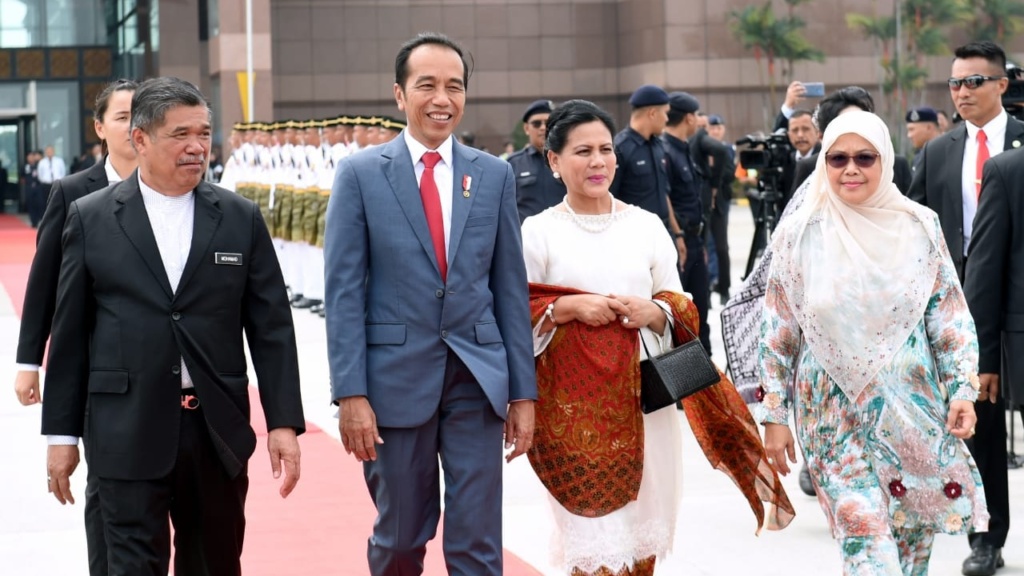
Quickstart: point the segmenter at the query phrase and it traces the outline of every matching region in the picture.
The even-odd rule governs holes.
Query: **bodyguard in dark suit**
[[[18,372],[14,388],[19,400],[25,406],[40,401],[39,384],[39,370],[50,333],[56,301],[57,285],[62,253],[61,234],[70,204],[83,196],[117,182],[131,174],[136,168],[135,152],[129,141],[131,100],[137,84],[129,80],[118,80],[106,86],[97,96],[94,109],[94,128],[110,152],[103,161],[86,170],[58,180],[53,184],[46,209],[37,232],[37,245],[28,279],[22,317],[17,355]],[[85,493],[85,522],[90,572],[92,576],[108,575],[106,548],[94,474],[90,468]],[[85,445],[87,460],[89,448]]]
[[[347,157],[339,163],[328,207],[325,238],[327,338],[333,400],[340,405],[339,428],[345,448],[364,464],[364,477],[378,513],[367,549],[369,570],[374,576],[421,574],[427,542],[435,536],[441,513],[440,471],[444,474],[444,555],[449,575],[493,576],[502,574],[502,437],[507,448],[515,447],[508,460],[527,452],[533,435],[536,386],[527,283],[512,169],[505,161],[455,142],[452,135],[462,116],[469,76],[461,47],[442,34],[423,33],[402,45],[396,58],[394,93],[398,107],[406,113],[409,128],[391,142]]]
[[[554,177],[544,152],[546,133],[546,123],[553,107],[551,100],[536,100],[529,105],[523,115],[523,128],[529,139],[528,143],[523,149],[512,154],[507,160],[512,167],[516,180],[516,190],[518,210],[521,221],[561,202],[566,193],[564,185]]]
[[[921,165],[915,172],[908,196],[936,211],[958,274],[963,282],[965,264],[971,245],[985,161],[1015,147],[1019,147],[1024,139],[1024,124],[1008,116],[1002,107],[1001,98],[1009,83],[1005,75],[1005,52],[991,41],[969,43],[956,49],[949,84],[953,101],[964,122],[927,144],[922,151]],[[992,575],[1002,563],[1001,550],[1006,541],[1009,525],[1009,507],[1005,413],[1005,403],[1001,395],[996,395],[995,401],[976,402],[977,434],[968,444],[977,463],[983,482],[990,515],[989,532],[969,535],[973,553],[964,561],[963,574],[969,576]]]
[[[979,401],[995,402],[1002,395],[1015,406],[1024,406],[1024,314],[1024,148],[1017,147],[993,158],[984,167],[982,190],[974,225],[964,281],[964,291],[974,319],[979,340],[981,393]]]
[[[202,94],[192,84],[173,78],[155,78],[141,84],[132,101],[132,142],[138,154],[139,170],[124,181],[72,202],[63,233],[63,251],[42,419],[42,432],[48,436],[48,488],[62,504],[71,500],[70,477],[78,462],[77,438],[85,436],[90,469],[96,479],[107,541],[109,575],[166,576],[170,555],[169,517],[175,528],[175,573],[240,575],[248,460],[257,445],[251,425],[244,334],[256,367],[262,406],[269,430],[268,447],[275,476],[285,471],[281,494],[286,497],[299,478],[299,452],[296,436],[304,427],[299,389],[297,356],[290,309],[272,243],[256,204],[204,182],[211,136],[210,111]]]

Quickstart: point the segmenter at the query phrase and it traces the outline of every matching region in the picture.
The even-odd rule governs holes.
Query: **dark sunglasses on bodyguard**
[[[842,169],[848,166],[851,158],[856,166],[864,169],[871,168],[875,163],[879,155],[877,153],[861,152],[851,156],[845,153],[834,153],[826,154],[825,158],[829,166],[836,169]]]
[[[988,76],[977,74],[973,75],[970,75],[963,78],[949,78],[947,81],[949,88],[953,90],[958,90],[963,85],[970,89],[976,89],[987,81],[994,80],[999,80],[1007,77],[1004,76]]]
[[[546,120],[532,120],[528,123],[535,129],[539,129],[546,126],[547,122]]]

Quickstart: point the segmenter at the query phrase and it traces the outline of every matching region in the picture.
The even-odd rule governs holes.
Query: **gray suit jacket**
[[[537,398],[528,292],[513,174],[508,163],[455,142],[453,149],[453,201],[449,238],[447,283],[441,279],[409,151],[402,135],[389,143],[352,155],[339,163],[327,212],[325,242],[327,330],[332,399],[367,395],[381,427],[415,427],[429,420],[440,402],[448,350],[452,349],[473,373],[499,417],[505,418],[509,400]],[[464,175],[472,178],[469,194],[462,192]]]

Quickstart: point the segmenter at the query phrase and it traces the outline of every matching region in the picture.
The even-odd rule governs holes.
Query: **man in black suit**
[[[942,230],[961,282],[971,243],[985,160],[1019,145],[1024,138],[1024,124],[1008,116],[1002,107],[1001,98],[1009,83],[1005,74],[1005,53],[998,45],[987,41],[969,43],[956,49],[949,84],[953,102],[964,122],[924,146],[920,168],[915,172],[908,196],[938,213]],[[968,442],[978,466],[983,482],[990,515],[989,532],[970,535],[972,554],[964,561],[963,574],[970,576],[991,576],[1002,563],[1001,550],[1008,534],[1009,520],[1005,403],[997,393],[994,402],[976,402],[977,421],[975,438]]]
[[[131,100],[137,84],[130,80],[119,80],[109,84],[97,95],[94,110],[94,129],[108,147],[109,156],[87,170],[55,181],[49,193],[49,199],[37,232],[37,244],[27,283],[17,353],[18,371],[15,384],[16,395],[23,406],[40,402],[39,369],[42,363],[54,313],[61,258],[61,234],[70,204],[83,196],[117,182],[130,175],[136,168],[135,152],[129,141]],[[91,576],[106,576],[108,572],[104,532],[95,479],[90,469],[87,479],[85,508],[84,512],[90,572]],[[89,450],[85,445],[87,460]]]
[[[232,193],[203,182],[211,139],[210,112],[203,95],[192,84],[173,78],[156,78],[142,83],[132,99],[131,140],[138,154],[139,170],[124,181],[72,202],[66,220],[47,383],[44,392],[42,432],[48,436],[48,486],[60,503],[71,502],[70,477],[79,460],[77,439],[84,436],[89,447],[89,466],[96,479],[108,548],[109,574],[166,576],[170,557],[169,517],[175,528],[175,574],[240,575],[248,460],[257,441],[249,422],[250,408],[243,332],[255,364],[262,406],[269,430],[268,447],[275,477],[286,471],[280,494],[287,497],[299,478],[299,450],[296,435],[304,430],[295,339],[285,288],[270,236],[256,205]]]
[[[794,150],[793,155],[783,167],[781,186],[784,199],[778,210],[780,214],[791,197],[797,186],[794,181],[796,166],[801,161],[816,156],[820,150],[820,133],[814,121],[814,114],[807,110],[800,109],[793,112],[789,119],[789,125],[787,132],[790,143]]]

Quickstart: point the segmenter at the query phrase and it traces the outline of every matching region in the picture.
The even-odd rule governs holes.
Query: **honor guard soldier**
[[[660,136],[668,121],[669,96],[662,88],[652,85],[643,85],[634,92],[629,101],[633,109],[628,126],[615,136],[614,142],[618,159],[618,166],[611,188],[612,195],[624,202],[635,205],[659,216],[667,227],[669,222],[668,201],[669,188],[665,152]]]
[[[561,202],[566,193],[565,188],[554,176],[546,157],[545,144],[547,120],[554,107],[550,100],[536,100],[527,107],[523,116],[523,129],[528,138],[528,143],[520,150],[511,155],[507,160],[512,167],[516,180],[516,192],[519,216],[521,221]]]

